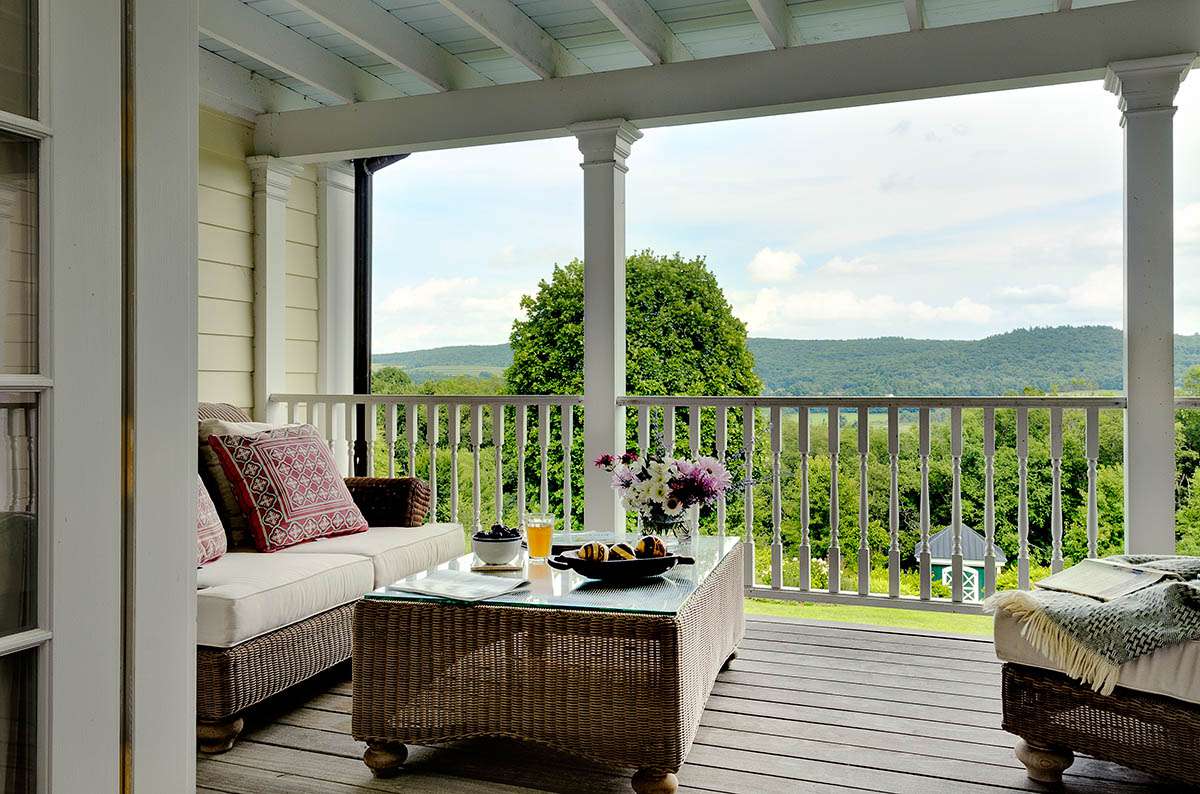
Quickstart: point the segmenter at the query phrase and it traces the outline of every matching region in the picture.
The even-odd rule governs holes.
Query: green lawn
[[[942,632],[988,636],[992,635],[992,618],[988,615],[946,613],[911,609],[800,602],[752,598],[746,598],[745,603],[746,614],[833,621],[848,623],[920,629]]]

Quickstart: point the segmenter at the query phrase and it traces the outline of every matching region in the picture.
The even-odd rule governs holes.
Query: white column
[[[626,160],[632,144],[642,136],[634,126],[621,119],[576,124],[571,127],[583,156],[584,186],[585,339],[584,362],[584,499],[586,520],[591,529],[624,531],[624,513],[611,486],[609,475],[590,464],[601,454],[618,451],[625,446],[624,409],[616,407],[615,400],[625,394],[625,188]]]
[[[292,178],[300,171],[299,167],[269,156],[256,155],[247,158],[253,185],[254,246],[254,416],[261,421],[274,421],[273,411],[268,403],[269,394],[286,391],[285,291],[286,287],[286,212],[287,198]]]
[[[126,47],[126,220],[125,434],[124,674],[123,791],[189,791],[195,786],[196,555],[191,531],[196,513],[197,287],[198,81],[196,39],[197,0],[131,0],[125,3]],[[76,787],[55,779],[53,791],[103,790],[88,780]],[[81,620],[77,603],[66,603],[54,621]],[[91,671],[89,685],[102,688],[108,683]],[[73,73],[87,82],[95,76],[86,70]],[[58,478],[55,486],[70,489],[72,480]],[[86,575],[89,581],[102,564],[97,560]],[[68,538],[56,537],[57,549],[66,549]],[[66,344],[87,344],[74,336]]]
[[[353,391],[354,271],[354,175],[352,165],[344,162],[336,162],[317,165],[319,313],[319,359],[318,390],[323,393],[349,393]]]
[[[330,162],[317,165],[318,249],[318,364],[317,391],[324,394],[344,394],[353,392],[354,292],[354,175],[351,164],[344,162]],[[352,440],[353,428],[346,427],[346,413],[339,411],[333,416],[330,431],[334,438]],[[336,458],[343,474],[349,474],[349,460],[340,454]]]
[[[1139,553],[1174,553],[1174,505],[1173,238],[1173,98],[1194,57],[1195,53],[1110,64],[1104,86],[1119,97],[1124,135],[1124,272],[1125,385],[1127,398],[1124,451],[1126,550]]]

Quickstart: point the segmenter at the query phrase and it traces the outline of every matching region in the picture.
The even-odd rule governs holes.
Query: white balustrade
[[[1086,506],[1086,554],[1096,556],[1101,513],[1097,490],[1101,411],[1124,409],[1122,397],[623,397],[617,403],[633,410],[631,447],[644,455],[658,443],[677,451],[677,421],[686,415],[689,456],[713,455],[727,462],[744,485],[714,505],[704,531],[725,535],[731,511],[741,502],[748,593],[769,597],[888,604],[933,609],[972,610],[976,597],[995,593],[999,574],[997,488],[1013,488],[1011,481],[997,482],[997,455],[1016,461],[1015,548],[1017,586],[1029,588],[1034,564],[1029,491],[1034,470],[1051,481],[1049,514],[1038,512],[1038,537],[1049,540],[1048,555],[1035,560],[1058,571],[1064,564],[1065,504]],[[359,442],[366,443],[368,475],[395,476],[401,472],[428,479],[434,492],[433,520],[460,520],[459,450],[464,442],[470,447],[472,475],[469,527],[483,526],[482,454],[489,445],[496,477],[490,497],[496,520],[523,519],[529,500],[526,463],[536,468],[537,506],[548,512],[559,496],[561,528],[571,531],[572,478],[551,482],[551,453],[562,454],[563,472],[571,472],[577,396],[502,395],[484,396],[283,394],[272,397],[290,421],[312,423],[341,458],[351,462]],[[840,506],[841,472],[841,412],[854,411],[857,420],[858,552],[855,560],[842,560]],[[827,523],[814,537],[812,506],[811,435],[823,412],[830,465]],[[870,474],[873,459],[887,466],[887,549],[871,552]],[[1064,494],[1064,439],[1079,434],[1086,464],[1086,493]],[[964,553],[965,511],[983,522],[982,562]],[[1048,456],[1030,458],[1030,420],[1048,423]],[[828,581],[814,588],[813,545],[827,540]],[[935,518],[950,525],[948,551],[935,554],[930,544]],[[886,415],[886,454],[871,445],[872,415]],[[21,407],[0,411],[0,432],[27,421]],[[857,567],[857,588],[847,593],[840,588],[843,563]],[[902,536],[911,531],[920,544],[914,560],[902,558]],[[872,592],[872,567],[887,566],[886,592]],[[771,575],[759,583],[755,569],[759,543]],[[4,502],[31,489],[11,476]],[[444,444],[449,454],[449,472],[441,471],[436,456]],[[505,456],[518,462],[511,483],[504,479]],[[437,506],[439,484],[448,486],[449,508]],[[365,406],[367,421],[363,439],[354,417]],[[12,431],[5,436],[7,456],[16,455]],[[1180,408],[1200,408],[1200,399],[1179,399]],[[981,587],[966,577],[981,565]],[[904,498],[915,501],[913,516],[903,513]],[[784,501],[797,483],[799,502]],[[799,577],[784,573],[786,565],[797,564]],[[939,473],[934,496],[931,475],[935,462]],[[915,450],[905,443],[902,457],[902,439],[915,437]],[[694,527],[709,513],[690,515]],[[561,443],[551,450],[556,425]],[[376,462],[377,443],[387,452]],[[1000,503],[1013,510],[1011,495]]]
[[[1063,445],[1069,428],[1083,436],[1089,474],[1086,498],[1089,554],[1096,554],[1098,515],[1096,480],[1099,462],[1099,412],[1124,409],[1123,397],[623,397],[618,403],[637,412],[637,447],[645,450],[655,412],[663,411],[664,439],[673,444],[676,410],[688,411],[690,455],[712,454],[726,460],[731,440],[727,420],[730,408],[741,412],[742,489],[715,504],[716,532],[723,531],[732,498],[742,502],[743,535],[748,561],[757,559],[757,545],[766,545],[761,562],[771,575],[761,583],[754,578],[754,564],[747,565],[747,593],[760,597],[876,604],[956,611],[978,610],[978,599],[995,592],[999,573],[997,490],[998,418],[1004,417],[1003,448],[1017,460],[1016,558],[1019,586],[1029,588],[1032,556],[1029,480],[1033,467],[1048,472],[1053,485],[1047,526],[1037,530],[1049,534],[1051,566],[1062,566],[1064,521]],[[823,411],[830,466],[829,505],[822,539],[828,540],[828,581],[814,589],[812,549],[815,540],[810,513],[812,481],[810,441],[815,408],[818,422]],[[840,552],[842,476],[840,447],[842,411],[855,411],[857,422],[858,552],[856,561],[843,560]],[[870,468],[877,457],[888,465],[887,554],[873,557],[870,539]],[[1030,460],[1030,413],[1049,418],[1049,459]],[[873,414],[886,414],[887,456],[873,449],[870,422]],[[969,510],[982,524],[983,550],[966,546],[968,493],[972,494]],[[694,447],[695,423],[714,421],[714,448]],[[847,593],[840,588],[843,562],[857,568],[857,589]],[[913,530],[920,547],[914,559],[902,558],[902,533]],[[935,519],[948,528],[946,550],[931,548]],[[872,566],[888,569],[886,592],[872,592]],[[756,476],[756,449],[769,450],[769,475]],[[910,432],[915,439],[915,459],[903,457],[901,441]],[[912,489],[915,515],[906,516],[901,509],[905,489]],[[769,512],[756,516],[765,500],[756,486],[769,484]],[[799,483],[799,502],[784,502],[789,483]],[[798,565],[798,587],[784,573],[785,563]],[[765,435],[756,416],[761,409],[769,417]],[[1067,423],[1073,411],[1085,420]],[[795,420],[795,435],[785,429]],[[932,482],[935,464],[940,475]]]

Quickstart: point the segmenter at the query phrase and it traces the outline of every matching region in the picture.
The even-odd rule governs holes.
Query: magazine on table
[[[386,587],[386,591],[413,593],[465,602],[472,602],[484,600],[508,593],[529,585],[528,579],[504,577],[456,570],[437,570],[422,576],[410,576]]]
[[[1039,588],[1081,595],[1107,601],[1136,592],[1164,581],[1182,579],[1179,575],[1172,572],[1114,561],[1097,559],[1085,559],[1076,565],[1045,578],[1035,584]]]

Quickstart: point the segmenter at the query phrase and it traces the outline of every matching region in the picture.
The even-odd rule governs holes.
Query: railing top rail
[[[534,405],[581,405],[584,399],[579,395],[423,395],[343,394],[282,393],[269,395],[269,403],[327,403],[388,404],[423,404],[494,405],[498,404],[509,405],[519,404]]]
[[[1123,396],[979,396],[851,396],[830,395],[826,396],[633,396],[618,398],[617,404],[628,407],[648,406],[709,407],[737,407],[880,408],[908,409],[913,408],[989,407],[1010,408],[1020,407],[1035,408],[1126,408],[1127,399]]]
[[[1200,408],[1200,397],[1175,397],[1175,404],[1176,408]]]

